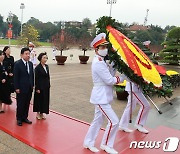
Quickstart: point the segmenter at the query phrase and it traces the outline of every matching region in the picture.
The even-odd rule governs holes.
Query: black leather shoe
[[[3,110],[1,110],[0,113],[5,113],[5,111]]]
[[[18,120],[17,119],[17,124],[18,126],[22,126],[22,121]]]
[[[29,121],[28,119],[24,119],[26,120],[23,120],[23,122],[28,124],[32,124],[32,121]]]

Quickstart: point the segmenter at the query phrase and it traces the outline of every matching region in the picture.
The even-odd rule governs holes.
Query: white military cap
[[[31,42],[29,42],[29,47],[35,47],[35,45]]]
[[[105,45],[110,43],[106,41],[106,34],[105,33],[101,33],[97,35],[91,43],[90,46],[96,48],[100,45]]]

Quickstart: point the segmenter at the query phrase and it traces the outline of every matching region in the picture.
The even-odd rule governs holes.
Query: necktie
[[[28,65],[27,67],[28,63],[26,62],[25,66],[28,73],[29,73],[28,70]]]

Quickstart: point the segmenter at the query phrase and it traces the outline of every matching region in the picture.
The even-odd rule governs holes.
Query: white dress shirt
[[[27,63],[27,67],[28,75],[30,71],[29,66],[29,62],[24,60],[22,57],[22,60],[26,67],[26,61]]]

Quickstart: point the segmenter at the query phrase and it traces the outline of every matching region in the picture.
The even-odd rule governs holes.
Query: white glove
[[[113,68],[114,64],[114,62],[111,62],[110,64],[110,60],[106,60],[106,64],[110,67],[108,68]]]

